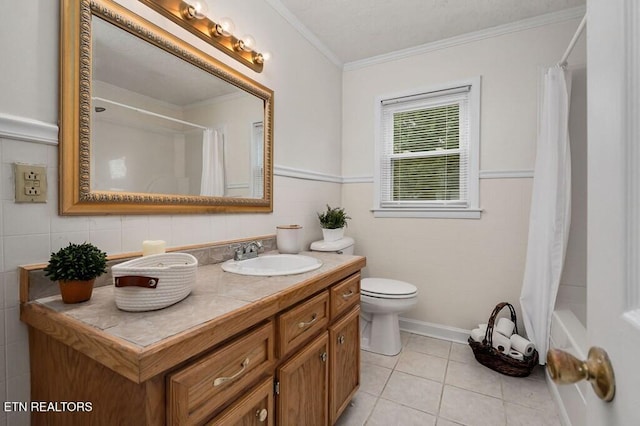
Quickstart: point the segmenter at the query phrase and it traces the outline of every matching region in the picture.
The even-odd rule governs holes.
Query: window
[[[480,78],[428,90],[377,99],[376,169],[375,182],[377,189],[375,206],[373,210],[376,217],[440,217],[479,218],[478,195],[479,111]]]

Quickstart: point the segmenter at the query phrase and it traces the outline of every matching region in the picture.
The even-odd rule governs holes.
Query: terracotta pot
[[[95,279],[96,278],[89,280],[59,280],[59,286],[63,302],[69,304],[83,302],[89,300],[91,297]]]

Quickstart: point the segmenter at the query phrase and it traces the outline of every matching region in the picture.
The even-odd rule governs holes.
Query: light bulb
[[[193,18],[197,19],[201,19],[205,18],[209,10],[207,2],[204,0],[189,0],[187,3],[186,13],[188,18],[193,19]]]
[[[260,52],[254,52],[253,58],[255,63],[259,64],[263,64],[271,58],[271,54],[268,52],[258,53]]]
[[[243,50],[248,51],[254,50],[256,44],[255,40],[253,36],[247,34],[243,38],[242,36],[243,46]]]
[[[230,18],[226,17],[222,18],[221,19],[218,23],[222,31],[221,35],[228,36],[232,34],[235,28],[235,26],[233,22]]]

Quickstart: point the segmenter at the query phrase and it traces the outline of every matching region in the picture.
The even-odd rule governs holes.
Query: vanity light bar
[[[196,9],[192,3],[180,0],[138,0],[179,25],[200,38],[258,73],[262,72],[267,55],[253,50],[245,41],[236,37],[226,29],[224,23],[217,23],[202,15],[200,10]]]

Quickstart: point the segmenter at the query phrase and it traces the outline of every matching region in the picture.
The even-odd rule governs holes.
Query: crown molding
[[[48,123],[40,121],[12,115],[0,113],[0,138],[13,139],[22,141],[39,143],[51,145],[58,145],[58,126]]]
[[[310,30],[278,0],[266,0],[266,2],[304,37],[309,42],[337,67],[342,68],[344,64],[335,54],[332,50],[327,47],[314,33]]]
[[[575,19],[582,18],[586,12],[586,5],[573,8],[567,9],[490,28],[461,35],[437,41],[368,58],[361,60],[345,63],[343,66],[343,71],[350,71],[404,58],[427,53],[438,50],[478,41],[494,37]]]

